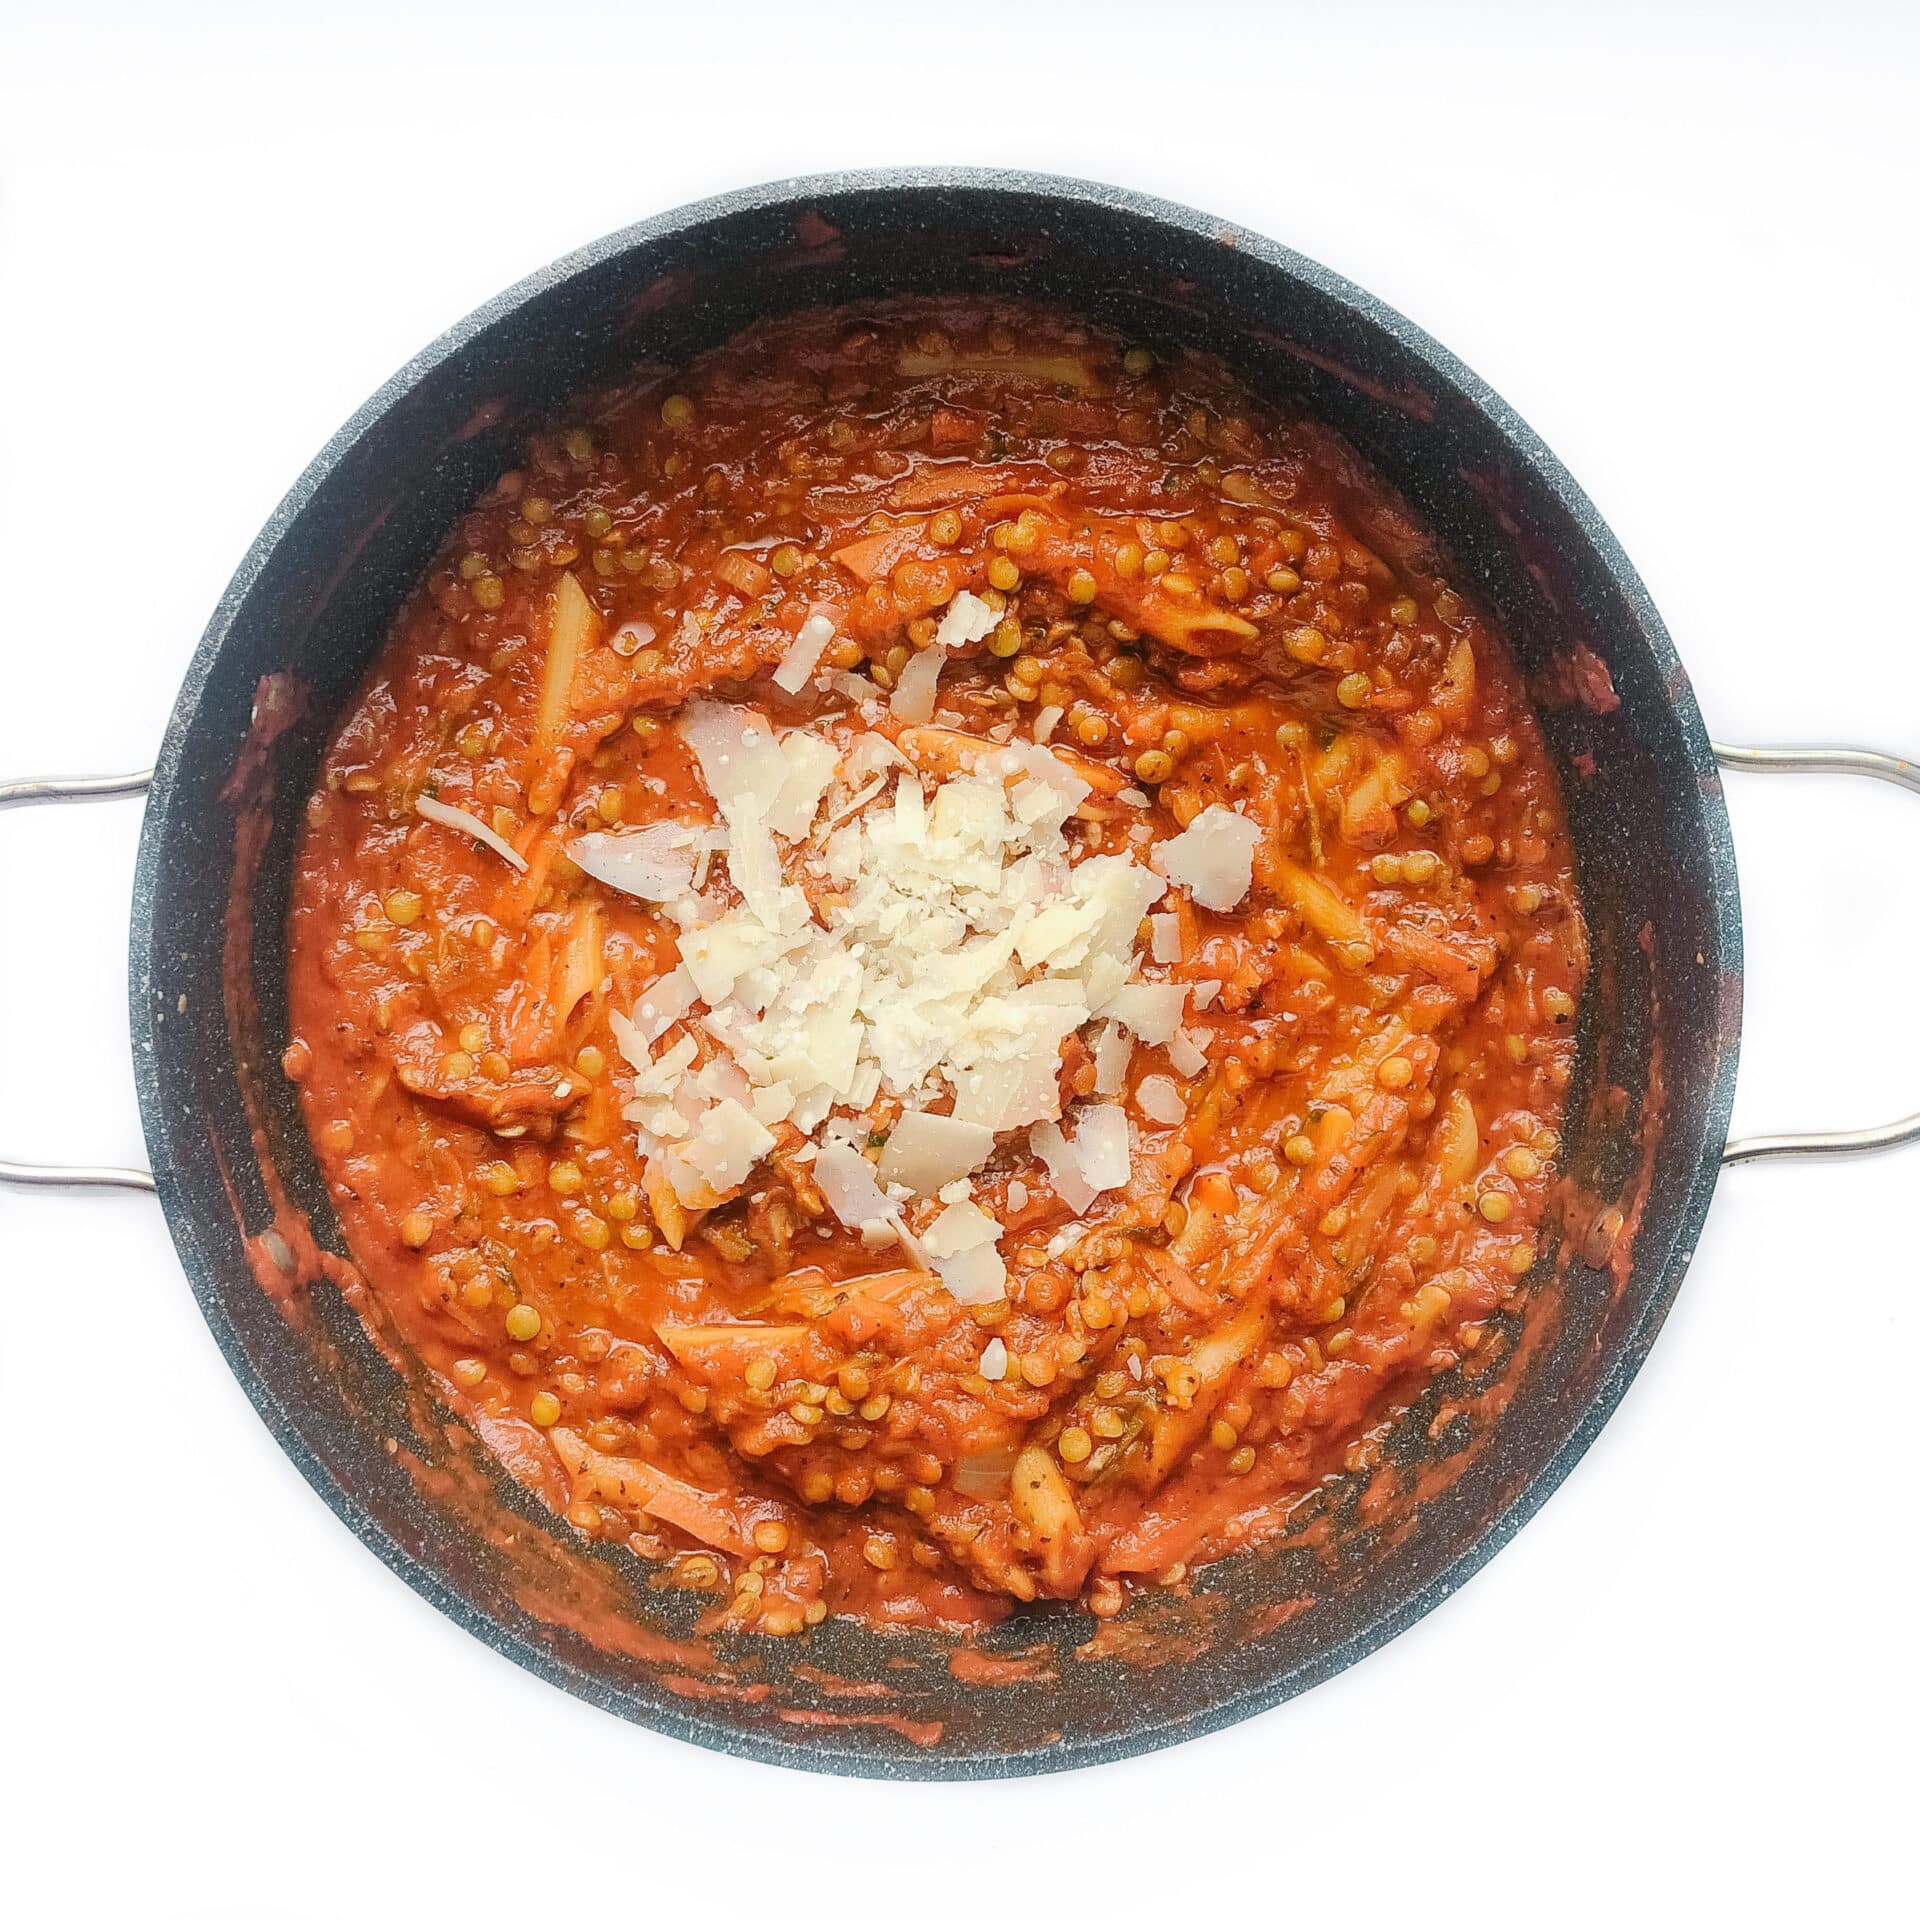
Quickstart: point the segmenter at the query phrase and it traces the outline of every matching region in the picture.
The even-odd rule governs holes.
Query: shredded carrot
[[[920,549],[926,523],[923,518],[875,533],[833,550],[832,558],[863,584],[869,584],[891,570],[893,566]]]

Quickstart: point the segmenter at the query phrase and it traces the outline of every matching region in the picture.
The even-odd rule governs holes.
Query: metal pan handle
[[[73,779],[28,779],[0,783],[0,812],[12,807],[112,799],[143,794],[152,782],[151,769],[128,775]],[[153,1193],[156,1185],[151,1171],[135,1168],[49,1165],[0,1159],[0,1185],[45,1188],[116,1188]]]
[[[1732,772],[1851,774],[1882,780],[1920,796],[1920,765],[1900,757],[1866,749],[1843,747],[1750,748],[1715,743],[1712,749],[1720,766]],[[1919,1113],[1880,1126],[1849,1131],[1813,1132],[1755,1136],[1728,1141],[1723,1153],[1722,1165],[1761,1159],[1791,1157],[1821,1158],[1870,1154],[1920,1141]]]

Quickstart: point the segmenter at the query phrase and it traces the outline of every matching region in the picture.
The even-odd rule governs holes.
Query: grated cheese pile
[[[1005,1289],[997,1220],[973,1199],[969,1180],[1006,1136],[1025,1130],[1064,1200],[1078,1211],[1130,1178],[1130,1130],[1121,1095],[1133,1041],[1195,1052],[1181,1027],[1188,989],[1140,979],[1136,944],[1142,921],[1175,876],[1208,904],[1234,904],[1246,893],[1252,825],[1219,807],[1158,849],[1160,873],[1121,853],[1070,858],[1065,825],[1091,789],[1043,744],[971,742],[966,770],[929,785],[883,733],[817,723],[778,734],[752,709],[694,701],[679,723],[720,813],[719,825],[669,823],[581,837],[574,857],[608,884],[667,905],[680,926],[680,967],[654,983],[615,1034],[637,1077],[628,1108],[648,1162],[687,1207],[714,1206],[740,1188],[786,1121],[810,1138],[800,1149],[836,1216],[876,1246],[893,1241],[964,1301],[997,1298]],[[1063,1041],[1093,1021],[1097,1098],[1063,1131],[1058,1076]],[[875,1169],[852,1121],[884,1092],[904,1105]],[[738,905],[694,890],[710,852],[722,852]],[[933,687],[902,680],[909,719],[930,713]],[[905,1209],[937,1197],[942,1209],[914,1233]]]

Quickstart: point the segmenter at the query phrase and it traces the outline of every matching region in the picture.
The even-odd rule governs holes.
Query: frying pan
[[[1724,1163],[1776,1155],[1865,1153],[1920,1138],[1920,1116],[1863,1132],[1726,1141],[1741,1021],[1741,913],[1719,768],[1861,774],[1920,790],[1914,764],[1863,750],[1712,747],[1678,656],[1619,544],[1552,454],[1485,384],[1398,314],[1304,257],[1199,213],[1102,186],[1010,173],[942,168],[792,180],[704,202],[602,240],[500,295],[410,362],[345,425],[288,493],[240,566],[191,662],[151,774],[0,785],[0,806],[147,794],[129,951],[134,1066],[152,1171],[0,1163],[5,1182],[155,1191],[211,1332],[272,1433],[331,1507],[394,1570],[466,1629],[538,1674],[630,1719],[698,1743],[796,1767],[910,1777],[986,1777],[1091,1764],[1193,1736],[1294,1695],[1386,1642],[1482,1566],[1560,1482],[1622,1397],[1674,1301]],[[1280,1547],[1201,1569],[1190,1589],[1145,1594],[1105,1629],[1070,1607],[1034,1607],[969,1643],[830,1622],[800,1642],[696,1634],[692,1597],[654,1591],[633,1556],[580,1538],[502,1475],[401,1352],[371,1336],[336,1286],[300,1274],[343,1244],[277,1057],[286,1039],[286,915],[292,842],[328,731],[449,525],[514,459],[521,436],[570,395],[647,361],[680,361],[766,313],[896,292],[961,290],[1061,302],[1156,348],[1217,351],[1254,392],[1298,401],[1370,456],[1504,618],[1565,791],[1594,958],[1564,1136],[1564,1180],[1533,1300],[1407,1410],[1375,1465],[1317,1488]]]

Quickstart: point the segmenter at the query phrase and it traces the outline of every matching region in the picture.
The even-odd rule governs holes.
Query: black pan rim
[[[428,373],[552,287],[625,251],[737,214],[857,194],[1007,193],[1052,201],[1064,217],[1094,207],[1235,248],[1325,296],[1392,340],[1483,417],[1510,454],[1553,493],[1629,603],[1659,666],[1699,793],[1713,881],[1712,915],[1726,970],[1739,974],[1742,938],[1737,872],[1720,776],[1690,683],[1662,619],[1617,538],[1556,456],[1488,384],[1396,310],[1306,256],[1233,224],[1154,196],[1066,177],[992,168],[938,166],[866,169],[782,179],[697,201],[614,232],[537,271],[462,318],[385,382],[328,441],[265,522],[215,609],[184,676],[158,756],[137,855],[130,937],[129,1002],[137,1098],[159,1199],[187,1280],[218,1347],[274,1439],[337,1517],[414,1591],[484,1644],[557,1687],[632,1722],[701,1747],[799,1770],[891,1779],[1002,1779],[1085,1767],[1139,1755],[1227,1727],[1307,1690],[1379,1649],[1434,1608],[1503,1548],[1565,1479],[1617,1407],[1655,1340],[1690,1265],[1715,1191],[1737,1077],[1738,1022],[1730,1018],[1713,1064],[1702,1141],[1679,1214],[1677,1249],[1575,1427],[1487,1530],[1389,1612],[1300,1668],[1209,1708],[1108,1735],[1066,1736],[1040,1751],[954,1756],[904,1746],[896,1757],[815,1734],[794,1740],[722,1724],[656,1699],[641,1700],[580,1673],[538,1640],[513,1634],[476,1609],[361,1510],[249,1363],[214,1282],[215,1258],[172,1170],[177,1115],[167,1107],[151,1062],[157,902],[166,883],[164,851],[179,801],[184,750],[212,669],[239,610],[273,552],[347,451]]]

